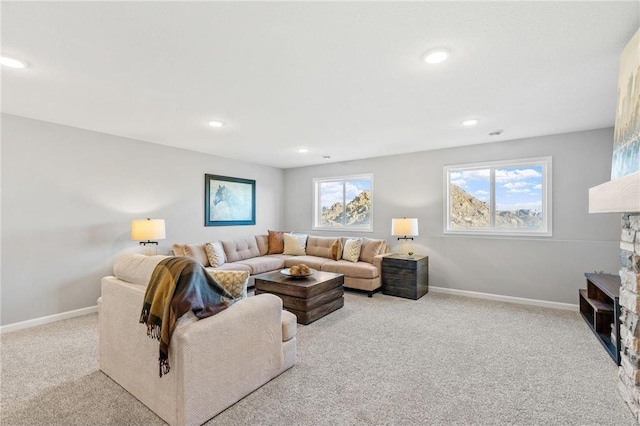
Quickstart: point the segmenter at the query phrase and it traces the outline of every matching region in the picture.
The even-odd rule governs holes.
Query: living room
[[[212,10],[195,11],[176,3],[102,4],[2,2],[3,53],[20,57],[28,63],[26,70],[2,70],[2,253],[1,324],[3,333],[96,311],[101,278],[112,274],[113,261],[121,254],[141,251],[130,235],[131,220],[149,217],[165,219],[166,239],[159,241],[158,254],[169,254],[173,243],[212,241],[284,229],[317,235],[335,235],[335,231],[313,230],[313,178],[373,174],[373,231],[348,233],[355,236],[385,239],[394,252],[400,243],[390,232],[393,217],[418,217],[420,229],[412,244],[416,253],[429,256],[430,297],[437,293],[471,296],[577,312],[578,290],[585,286],[584,272],[602,271],[615,273],[619,270],[620,214],[589,214],[589,189],[610,180],[620,54],[640,25],[637,1],[617,2],[521,3],[453,3],[451,9],[426,3],[302,5],[276,2],[235,4],[208,2]],[[553,158],[552,235],[543,237],[455,235],[443,231],[446,196],[443,170],[445,166],[542,157]],[[256,224],[247,226],[204,227],[204,177],[206,173],[256,180]],[[208,45],[184,46],[179,43],[181,25],[174,22],[174,15],[200,29],[207,17],[219,26],[216,35],[227,68],[219,74],[193,63],[170,63],[171,52],[183,52],[190,59],[207,55]],[[386,72],[391,80],[378,82],[365,76],[367,66],[377,67],[379,48],[387,54],[395,48],[403,49]],[[415,38],[422,21],[452,30],[430,40],[412,39],[412,46],[398,46],[402,34]],[[422,54],[441,43],[451,49],[451,58],[438,69],[424,63]],[[342,76],[354,90],[346,93],[332,80],[322,81],[322,73]],[[206,125],[218,112],[227,125],[217,130]],[[489,63],[490,71],[464,60],[464,54]],[[189,93],[196,105],[172,97],[177,91]],[[480,123],[465,129],[459,122],[472,116]],[[270,44],[300,37],[302,41],[273,48]],[[526,74],[513,64],[537,65]],[[239,63],[236,80],[225,80]],[[153,43],[161,28],[167,28],[165,37]],[[133,53],[146,46],[149,50],[137,59]],[[456,110],[456,115],[443,116],[438,110]],[[489,40],[496,45],[473,53]],[[186,126],[171,114],[189,118]],[[236,99],[229,92],[242,91],[244,97]],[[311,149],[306,153],[295,152],[301,145]],[[276,127],[293,129],[283,133],[274,132]],[[468,39],[486,37],[474,44]],[[158,20],[144,23],[143,16]]]

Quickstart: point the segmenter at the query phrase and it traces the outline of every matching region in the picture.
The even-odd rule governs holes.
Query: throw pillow
[[[339,260],[342,256],[342,247],[341,240],[337,239],[333,244],[331,248],[331,258],[334,260]]]
[[[218,267],[224,264],[226,260],[224,250],[221,243],[218,241],[213,242],[209,242],[205,244],[205,250],[211,267]]]
[[[288,231],[274,231],[268,230],[268,249],[267,254],[279,254],[283,253],[284,249],[284,239],[283,235]]]
[[[284,249],[283,253],[289,255],[306,255],[306,250],[305,252],[307,238],[307,234],[292,234],[286,233],[283,234],[284,240]]]
[[[342,255],[342,259],[356,263],[359,259],[361,248],[362,243],[360,239],[348,239],[345,243]]]
[[[174,256],[181,257],[182,257],[186,256],[184,250],[184,245],[177,244],[173,244],[172,247]]]
[[[185,244],[184,247],[184,252],[185,256],[190,257],[202,264],[204,267],[209,266],[209,262],[205,248],[203,244]]]
[[[255,235],[255,238],[257,245],[259,253],[259,256],[263,256],[268,254],[268,235]]]
[[[360,254],[360,260],[370,263],[373,263],[373,260],[376,255],[380,254],[385,240],[377,240],[375,239],[363,238]]]
[[[211,276],[223,287],[233,295],[234,299],[241,299],[247,297],[247,284],[249,276],[249,271],[221,270],[219,271],[208,271]]]

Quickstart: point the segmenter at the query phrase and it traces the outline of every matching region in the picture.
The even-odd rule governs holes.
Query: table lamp
[[[405,241],[401,244],[401,254],[406,254],[410,259],[413,255],[413,250],[412,246],[407,240],[413,240],[413,236],[419,236],[418,227],[418,218],[392,218],[392,227],[391,232],[392,236],[397,236],[398,241],[403,240]]]
[[[133,220],[131,226],[131,239],[135,241],[140,241],[139,244],[144,247],[143,252],[148,255],[155,255],[157,251],[158,242],[154,240],[166,239],[165,223],[164,219],[153,219],[147,218],[145,219]]]

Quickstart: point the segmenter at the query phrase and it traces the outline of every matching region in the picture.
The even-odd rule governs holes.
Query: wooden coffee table
[[[296,315],[298,323],[306,325],[344,306],[343,290],[344,275],[330,272],[315,271],[311,276],[304,278],[292,278],[283,274],[278,271],[255,275],[255,294],[268,293],[276,295],[282,299],[284,308]]]

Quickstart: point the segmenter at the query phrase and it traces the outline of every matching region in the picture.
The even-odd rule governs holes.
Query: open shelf
[[[586,273],[587,283],[587,288],[579,290],[580,313],[598,340],[616,363],[620,366],[620,329],[619,320],[620,314],[619,297],[620,279],[618,275]]]

